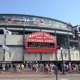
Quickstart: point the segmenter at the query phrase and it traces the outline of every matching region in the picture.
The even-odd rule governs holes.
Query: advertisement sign
[[[27,52],[56,52],[56,46],[57,48],[56,40],[54,36],[44,32],[35,32],[31,34],[27,34],[29,35],[26,37],[25,45],[27,49],[27,50],[24,51]]]

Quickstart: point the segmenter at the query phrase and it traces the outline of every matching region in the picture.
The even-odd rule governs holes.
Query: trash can
[[[58,75],[58,67],[55,66],[54,71],[55,76],[57,73]]]

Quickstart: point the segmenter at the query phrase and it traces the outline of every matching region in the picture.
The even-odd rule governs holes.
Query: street
[[[0,80],[14,80],[12,79],[17,80],[45,80],[43,79],[48,80],[56,80],[56,77],[55,75],[36,75],[38,76],[34,75],[0,75]],[[80,80],[80,74],[69,74],[65,75],[58,75],[58,79],[57,80]]]

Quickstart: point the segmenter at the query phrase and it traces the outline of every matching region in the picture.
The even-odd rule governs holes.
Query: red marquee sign
[[[24,51],[27,52],[47,52],[45,53],[49,52],[47,53],[52,52],[56,52],[57,50],[56,51],[57,46],[55,37],[54,36],[44,32],[35,32],[31,34],[28,34],[28,35],[25,41],[25,45],[27,49],[27,50]]]

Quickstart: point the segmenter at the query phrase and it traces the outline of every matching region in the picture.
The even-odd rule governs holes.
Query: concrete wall
[[[2,47],[0,47],[0,61],[3,61],[4,53],[4,51]]]
[[[24,53],[24,60],[27,61],[40,61],[40,54],[38,53]]]
[[[69,53],[68,49],[64,49],[62,50],[63,58],[64,60],[69,61]],[[62,61],[61,50],[57,50],[57,57],[58,61]]]
[[[79,61],[80,59],[79,50],[74,50],[70,51],[71,56],[71,60],[74,61]]]
[[[6,36],[6,45],[23,45],[23,36],[21,35],[13,35],[9,36]]]
[[[2,45],[3,44],[5,40],[5,36],[4,35],[0,35],[0,45]]]
[[[0,49],[0,55],[1,53],[0,61],[3,61],[4,55],[5,52],[5,61],[22,61],[23,59],[23,48],[19,47],[8,47],[10,48],[9,51],[5,51],[4,48],[3,50],[1,46]],[[6,36],[6,40],[5,37],[5,35],[0,35],[0,45],[3,45],[1,44],[5,42],[3,41],[6,41],[6,45],[23,45],[23,35],[16,35]],[[41,59],[40,53],[24,53],[24,60],[27,61],[40,61]],[[42,61],[55,61],[56,59],[56,55],[55,57],[56,54],[54,53],[42,53]],[[70,50],[71,60],[74,61],[79,61],[80,59],[80,57],[79,50]],[[63,58],[65,61],[69,61],[69,53],[68,49],[63,49],[62,54],[63,52]],[[57,50],[57,56],[58,60],[58,61],[62,61],[61,54],[61,50]],[[9,59],[8,55],[9,57],[9,53],[11,53],[11,57]]]
[[[11,48],[7,51],[5,51],[5,61],[23,61],[23,49],[19,47],[8,47]],[[8,56],[11,54],[11,57]]]
[[[42,53],[42,61],[55,61],[56,60],[55,53]]]

